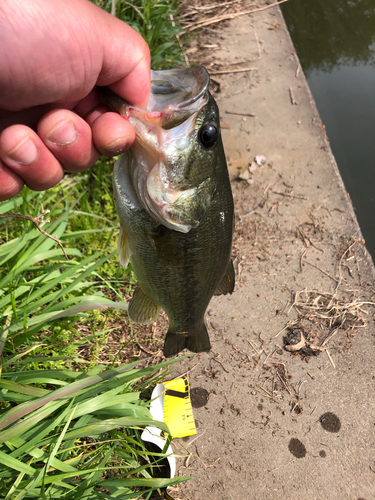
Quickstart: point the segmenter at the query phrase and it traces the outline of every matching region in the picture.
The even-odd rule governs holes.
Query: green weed
[[[61,498],[72,500],[110,498],[114,496],[124,498],[139,498],[141,491],[146,499],[156,489],[181,482],[189,478],[159,479],[153,477],[153,467],[165,457],[162,453],[150,453],[142,443],[137,428],[153,424],[168,433],[166,424],[153,420],[144,401],[140,397],[140,388],[134,387],[135,383],[143,378],[143,386],[150,384],[144,377],[155,383],[155,371],[170,365],[169,361],[154,367],[138,369],[135,363],[104,371],[100,364],[88,373],[59,370],[40,370],[32,373],[19,370],[2,376],[0,383],[2,401],[17,405],[0,413],[0,488],[4,499]]]
[[[177,36],[181,30],[177,22],[177,8],[179,4],[179,0],[135,0],[131,1],[119,0],[92,0],[92,1],[128,24],[138,31],[146,41],[150,48],[153,69],[165,69],[180,65],[185,65],[185,63]]]

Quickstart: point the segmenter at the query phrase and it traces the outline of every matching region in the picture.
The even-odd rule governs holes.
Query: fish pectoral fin
[[[170,266],[170,265],[174,266],[180,264],[182,259],[182,255],[180,250],[176,242],[164,226],[159,226],[157,233],[153,234],[149,234],[150,239],[151,238],[153,246],[156,252],[158,261]]]
[[[128,308],[128,313],[129,317],[134,323],[141,324],[148,324],[156,319],[160,311],[160,306],[154,301],[150,298],[144,290],[139,284],[134,293]]]
[[[120,224],[120,229],[118,241],[117,249],[119,256],[120,265],[126,268],[128,266],[130,258],[131,253],[130,251],[128,235],[127,234],[121,225]]]
[[[233,292],[235,283],[235,276],[233,264],[233,261],[231,260],[228,267],[227,271],[224,277],[217,287],[214,295],[219,295],[231,293]]]

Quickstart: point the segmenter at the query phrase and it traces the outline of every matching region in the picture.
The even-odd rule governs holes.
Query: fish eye
[[[211,124],[207,124],[209,125],[205,125],[200,129],[199,134],[199,139],[202,145],[206,148],[211,148],[216,142],[218,138],[218,132],[217,128],[213,125]]]

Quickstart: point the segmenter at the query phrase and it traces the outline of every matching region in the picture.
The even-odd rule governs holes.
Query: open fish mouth
[[[165,130],[175,127],[182,123],[195,113],[199,111],[208,101],[207,95],[209,82],[209,76],[205,68],[201,67],[193,67],[186,69],[176,69],[161,71],[152,71],[151,78],[151,92],[147,110],[155,113],[161,112],[160,126]]]
[[[120,113],[130,120],[136,134],[136,139],[131,151],[127,152],[129,173],[136,194],[140,202],[147,212],[165,226],[184,233],[197,226],[203,214],[202,205],[195,209],[195,198],[203,188],[200,184],[196,185],[186,180],[184,162],[193,140],[196,140],[196,123],[201,111],[209,101],[208,87],[209,83],[209,75],[204,67],[192,67],[192,68],[178,69],[151,72],[151,94],[146,111],[123,102]]]

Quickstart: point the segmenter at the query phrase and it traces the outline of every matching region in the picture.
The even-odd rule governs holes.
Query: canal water
[[[375,262],[375,0],[290,0],[282,5],[282,11],[303,69],[315,100],[341,174],[352,201],[368,249]]]

